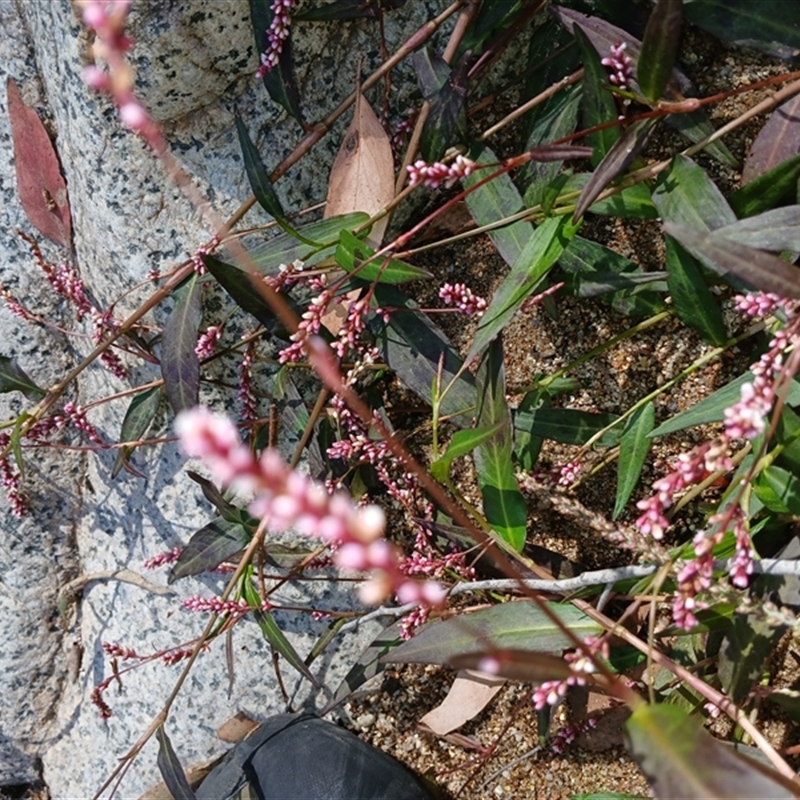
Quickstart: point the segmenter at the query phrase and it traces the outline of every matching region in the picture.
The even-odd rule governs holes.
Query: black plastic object
[[[196,800],[233,800],[250,797],[260,800],[431,800],[431,796],[413,774],[385,753],[363,742],[345,729],[308,713],[278,715],[270,719],[228,753],[225,758],[206,778],[196,792]]]

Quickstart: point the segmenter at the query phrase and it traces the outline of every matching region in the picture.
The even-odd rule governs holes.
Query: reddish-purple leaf
[[[708,233],[690,229],[672,222],[665,222],[663,228],[665,232],[677,240],[709,267],[722,274],[730,273],[752,286],[765,292],[773,292],[783,297],[795,299],[800,299],[800,269],[769,253],[730,241],[718,232]]]
[[[198,329],[202,315],[200,289],[196,276],[192,276],[186,284],[179,290],[175,305],[164,326],[161,362],[161,368],[166,394],[174,413],[196,406],[199,401],[199,359],[195,351]]]
[[[54,146],[36,111],[25,104],[16,84],[10,76],[7,80],[8,109],[13,142],[16,176],[21,203],[28,218],[40,233],[66,248],[70,248],[71,236],[71,220],[66,187]]]
[[[637,67],[637,79],[643,94],[652,102],[656,102],[663,94],[672,73],[677,53],[680,35],[682,18],[682,0],[658,0],[651,13],[643,36],[641,53]]]
[[[245,548],[252,537],[251,533],[243,524],[220,518],[214,520],[193,534],[187,546],[183,549],[168,578],[168,584],[185,577],[212,571],[220,564]]]
[[[516,649],[499,649],[485,652],[476,652],[455,656],[448,660],[449,666],[459,670],[470,669],[484,671],[496,676],[510,680],[525,682],[538,683],[554,680],[564,680],[572,674],[571,668],[562,658],[545,653]]]
[[[755,139],[745,162],[742,174],[742,183],[746,184],[800,152],[800,95],[797,95],[775,109]]]
[[[580,195],[573,217],[573,221],[578,221],[606,187],[620,175],[624,172],[645,146],[656,123],[655,119],[650,118],[634,122],[614,144],[597,167]]]

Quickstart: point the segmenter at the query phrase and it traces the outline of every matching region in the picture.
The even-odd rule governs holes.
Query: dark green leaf
[[[523,210],[524,206],[522,198],[507,173],[503,173],[467,195],[465,202],[476,225],[483,226],[511,216]],[[533,235],[534,228],[531,223],[520,220],[489,232],[489,236],[500,254],[509,265],[513,265],[518,259]],[[470,157],[478,164],[489,164],[498,163],[495,154],[488,148],[471,150]],[[487,175],[489,170],[478,170],[461,181],[465,189],[472,187]]]
[[[649,402],[630,417],[627,421],[620,440],[620,450],[618,462],[618,473],[617,490],[613,515],[613,519],[617,519],[624,509],[639,480],[645,460],[650,448],[651,441],[648,435],[653,429],[655,413],[653,402]]]
[[[587,412],[573,409],[553,408],[544,407],[532,412],[518,412],[514,414],[514,428],[545,438],[567,444],[582,445],[597,433],[613,423],[617,418],[615,414]],[[616,427],[609,431],[596,443],[600,446],[614,446],[619,443],[621,433]]]
[[[157,765],[166,786],[173,800],[195,800],[195,795],[190,786],[184,770],[177,757],[162,723],[156,730],[156,736],[159,746],[159,750],[157,758]]]
[[[254,287],[251,275],[236,265],[223,262],[211,255],[201,255],[203,263],[221,286],[241,309],[255,317],[262,324],[269,329],[275,327],[276,317],[271,308]]]
[[[800,251],[800,205],[790,205],[764,212],[716,230],[714,235],[726,238],[726,240],[754,248],[776,252],[787,251]]]
[[[159,385],[136,394],[131,400],[122,423],[120,434],[120,442],[137,441],[145,435],[152,422],[160,404],[162,395],[162,389]],[[116,477],[127,462],[136,446],[128,446],[120,449],[111,474],[112,478]]]
[[[659,215],[651,199],[650,192],[644,183],[638,183],[627,187],[612,195],[596,202],[586,210],[593,214],[627,218],[648,219],[656,219]],[[593,176],[589,173],[578,173],[568,177],[559,193],[563,194],[572,191],[583,190]]]
[[[177,562],[173,565],[168,578],[169,585],[181,578],[214,570],[220,564],[246,547],[252,536],[251,532],[239,522],[233,522],[219,517],[193,534],[189,542],[182,551]]]
[[[547,681],[559,681],[567,679],[571,673],[570,666],[561,658],[547,654],[517,649],[506,649],[500,650],[493,649],[485,651],[479,651],[455,656],[448,660],[448,665],[457,670],[481,670],[488,658],[491,662],[493,676],[521,682],[540,683]]]
[[[240,516],[241,510],[225,499],[223,494],[212,481],[191,470],[187,470],[186,473],[189,478],[199,485],[204,496],[216,509],[221,516],[231,521],[240,521]]]
[[[402,261],[381,257],[362,266],[367,261],[374,255],[375,250],[347,231],[343,229],[340,234],[340,241],[336,251],[335,258],[338,265],[347,272],[364,281],[375,281],[388,284],[398,284],[415,280],[429,279],[433,277],[429,272]]]
[[[304,432],[309,421],[310,417],[304,400],[291,377],[291,371],[284,365],[275,376],[274,382],[273,393],[275,400],[281,401],[280,412],[280,418],[282,425],[300,438]],[[318,440],[319,426],[324,424],[320,419],[316,427],[317,435],[311,438],[306,446],[306,452],[312,476],[319,477],[325,474],[327,464]]]
[[[725,747],[723,743],[717,741],[703,728],[702,721],[674,705],[654,705],[642,703],[634,712],[626,724],[629,741],[628,749],[641,770],[648,778],[655,796],[663,800],[707,800],[711,798],[749,799],[758,798],[791,798],[797,796],[792,784],[776,772]]]
[[[720,649],[718,673],[724,690],[734,703],[740,704],[759,681],[769,658],[778,642],[782,637],[785,629],[779,626],[770,625],[756,614],[737,613]]]
[[[767,49],[770,54],[790,58],[800,47],[800,18],[796,15],[797,8],[794,3],[783,0],[759,0],[755,3],[748,0],[688,0],[685,4],[685,15],[688,21],[710,32],[725,41],[753,45],[757,42],[768,44],[772,43],[786,45],[782,50],[774,47]]]
[[[746,382],[751,382],[755,379],[753,373],[748,371],[685,411],[678,414],[656,428],[649,436],[653,437],[662,436],[694,426],[721,421],[724,417],[724,410],[738,402],[741,396],[741,386]],[[792,406],[800,405],[800,385],[794,380],[790,386],[787,403]]]
[[[241,118],[236,114],[235,122],[240,145],[243,155],[247,177],[254,195],[259,204],[277,221],[284,221],[284,214],[280,202],[269,179],[268,174]]]
[[[584,188],[576,205],[573,220],[578,220],[594,203],[597,198],[608,185],[623,173],[638,155],[647,143],[657,121],[654,117],[632,123],[607,151]]]
[[[46,395],[46,391],[37,386],[18,365],[15,359],[3,356],[0,356],[0,393],[4,393],[14,391],[21,391],[29,400],[38,400]]]
[[[593,296],[610,290],[614,293],[608,299],[614,309],[625,315],[645,318],[663,310],[664,302],[654,288],[639,287],[640,279],[648,282],[654,278],[664,278],[662,276],[645,273],[636,264],[607,247],[575,235],[559,260],[559,265],[566,271],[577,276],[573,281],[568,277],[565,289],[579,296]],[[618,275],[623,286],[615,285],[607,279],[608,274]],[[623,288],[625,279],[631,280],[630,288]],[[601,286],[605,282],[608,288]]]
[[[445,84],[450,76],[451,68],[444,60],[430,45],[427,45],[413,54],[411,60],[423,98],[428,101],[432,100]]]
[[[662,96],[672,73],[677,54],[681,30],[682,14],[682,0],[658,0],[650,14],[643,38],[636,73],[638,83],[643,95],[653,103],[657,102]]]
[[[319,683],[316,678],[294,648],[278,625],[271,611],[256,610],[252,612],[261,630],[264,637],[271,647],[286,659],[286,661],[312,683],[315,687],[319,688]],[[252,580],[248,577],[242,583],[244,598],[250,607],[258,609],[261,605],[261,600]]]
[[[742,183],[748,184],[797,154],[800,147],[800,95],[796,95],[774,110],[752,144],[742,171]]]
[[[474,460],[483,502],[484,515],[494,531],[517,551],[522,551],[527,538],[527,508],[515,477],[512,456],[511,420],[505,396],[505,378],[503,364],[502,338],[498,336],[490,345],[480,363],[477,375],[477,389],[479,401],[478,425],[483,428],[496,428],[495,432],[475,447]]]
[[[511,270],[495,293],[489,306],[481,318],[472,344],[466,357],[467,363],[483,351],[489,343],[508,323],[524,302],[542,283],[547,274],[559,258],[577,229],[565,217],[554,217],[546,220],[537,227],[513,265]]]
[[[716,131],[703,108],[687,113],[670,114],[666,119],[666,123],[672,128],[677,131],[692,143],[697,144],[706,139]],[[713,157],[722,164],[737,169],[741,167],[740,163],[729,150],[722,140],[716,140],[703,147],[704,152]]]
[[[736,222],[736,217],[721,192],[704,170],[687,157],[679,155],[674,159],[670,169],[661,175],[652,196],[660,215],[665,222],[676,223],[698,231],[710,231]]]
[[[716,233],[704,233],[673,223],[664,223],[664,231],[676,239],[707,266],[730,281],[730,276],[764,292],[773,292],[783,297],[795,299],[800,298],[800,269],[769,253],[732,242],[723,236]]]
[[[429,163],[437,161],[443,157],[447,148],[466,139],[466,104],[469,66],[471,59],[471,53],[465,53],[450,74],[447,80],[430,101],[430,112],[424,122],[420,142],[420,152],[423,159]]]
[[[582,88],[577,84],[552,97],[537,107],[538,112],[525,147],[528,151],[547,142],[567,136],[575,131],[581,100]],[[545,188],[555,179],[561,168],[563,162],[557,161],[541,162],[530,160],[517,172],[517,183],[525,189],[524,197],[526,206],[532,207],[542,203]]]
[[[487,647],[560,655],[563,650],[572,646],[572,641],[562,631],[535,603],[527,601],[505,603],[475,612],[428,625],[382,660],[391,663],[419,663],[442,664],[457,656],[474,653],[477,645],[485,643]],[[549,608],[573,634],[580,638],[598,633],[600,626],[572,605],[548,603]]]
[[[524,4],[519,0],[500,0],[500,2],[482,2],[476,15],[468,28],[461,46],[465,49],[480,51],[486,42],[506,30],[517,22],[516,18]]]
[[[666,246],[667,284],[678,315],[684,323],[695,330],[709,343],[716,346],[721,346],[727,341],[728,335],[718,300],[710,290],[696,261],[672,237],[666,236]]]
[[[176,302],[163,327],[161,362],[161,369],[166,396],[174,413],[196,406],[199,401],[199,380],[200,374],[199,359],[195,351],[198,329],[202,317],[200,285],[195,274],[176,292]]]
[[[371,643],[359,657],[340,684],[329,703],[329,707],[336,705],[358,689],[371,678],[383,672],[386,667],[382,659],[403,642],[402,633],[402,621],[398,621],[381,631]]]
[[[755,178],[734,193],[729,198],[729,203],[739,218],[746,218],[767,211],[789,201],[794,201],[797,196],[797,187],[800,176],[800,155],[795,155]]]
[[[583,81],[582,104],[582,124],[585,129],[616,120],[618,116],[615,100],[608,87],[609,83],[608,71],[601,63],[601,57],[579,23],[571,28],[580,50],[585,72]],[[585,136],[587,146],[593,147],[594,153],[590,160],[593,166],[600,164],[620,137],[620,127],[612,126]]]
[[[503,426],[501,421],[492,426],[467,429],[458,431],[454,434],[445,451],[439,458],[430,465],[430,474],[439,481],[447,481],[449,474],[450,466],[455,459],[471,453],[476,447],[500,431]]]
[[[470,426],[477,407],[473,376],[467,372],[455,377],[462,369],[462,361],[440,328],[434,325],[426,315],[419,311],[416,303],[396,288],[378,283],[373,294],[373,304],[389,310],[391,315],[388,323],[375,315],[368,323],[376,337],[376,343],[384,360],[406,386],[428,403],[438,372],[440,359],[443,355],[443,387],[450,387],[441,402],[441,414],[450,418],[461,427]]]

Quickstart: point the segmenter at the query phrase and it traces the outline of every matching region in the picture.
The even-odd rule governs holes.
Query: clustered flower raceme
[[[21,473],[12,464],[8,456],[0,458],[0,482],[5,492],[13,515],[20,518],[26,515],[28,508],[26,500],[21,488],[22,478]],[[10,435],[6,433],[0,433],[0,449],[4,452],[10,449]]]
[[[475,162],[462,155],[458,155],[450,165],[439,162],[428,164],[422,159],[407,167],[409,178],[409,183],[411,187],[421,184],[430,188],[437,188],[442,185],[449,188],[457,181],[471,174],[477,166]]]
[[[228,617],[233,620],[240,619],[252,611],[268,611],[272,610],[272,605],[268,600],[264,599],[259,607],[251,607],[243,597],[238,600],[223,600],[217,597],[205,598],[198,596],[192,596],[182,601],[182,606],[188,610],[196,612],[215,613],[221,617]]]
[[[183,549],[179,547],[174,547],[173,549],[156,555],[145,560],[142,565],[144,569],[152,570],[167,565],[177,562]]]
[[[724,432],[714,440],[701,444],[688,453],[680,454],[674,472],[652,483],[657,494],[636,503],[642,513],[635,522],[640,532],[658,541],[662,538],[669,524],[666,513],[682,490],[700,482],[714,472],[731,470],[730,449],[736,439],[753,439],[765,430],[769,413],[775,400],[776,384],[784,375],[783,354],[797,343],[800,318],[796,313],[796,304],[776,296],[763,293],[752,293],[736,298],[737,308],[750,316],[759,316],[781,310],[787,315],[786,327],[775,332],[768,351],[751,368],[754,379],[742,385],[739,402],[724,411]],[[678,589],[673,607],[675,623],[690,629],[697,621],[694,611],[705,606],[697,595],[711,588],[713,577],[713,547],[720,541],[731,524],[736,540],[736,551],[730,574],[732,582],[739,588],[747,588],[754,554],[742,511],[738,508],[711,518],[709,531],[698,532],[694,540],[696,557],[683,565],[678,574]]]
[[[360,593],[364,602],[377,603],[393,591],[401,602],[422,602],[439,605],[446,594],[441,586],[432,582],[411,581],[400,569],[398,549],[382,538],[386,520],[382,510],[373,504],[359,508],[343,493],[329,494],[323,486],[287,466],[277,451],[267,448],[258,459],[241,441],[234,425],[229,419],[202,407],[179,413],[175,425],[184,451],[190,456],[202,458],[210,468],[216,481],[225,486],[256,495],[248,509],[255,516],[265,519],[269,529],[277,531],[293,528],[303,534],[317,537],[337,546],[333,562],[342,567],[374,572],[370,581],[363,585]]]
[[[630,80],[633,78],[633,64],[632,59],[626,54],[627,44],[619,41],[610,47],[611,56],[602,59],[601,64],[613,71],[609,77],[610,82],[622,89],[628,89]]]
[[[141,133],[150,144],[154,145],[158,138],[157,127],[133,91],[133,71],[126,61],[125,54],[133,48],[133,41],[125,35],[125,28],[130,7],[130,0],[77,0],[82,9],[84,24],[95,32],[95,40],[92,46],[93,57],[103,60],[108,66],[107,72],[94,65],[86,67],[83,74],[84,82],[92,88],[110,96],[117,107],[120,121],[131,130]]]
[[[273,0],[270,9],[273,15],[272,21],[267,32],[267,45],[265,51],[260,56],[261,63],[256,73],[256,77],[261,78],[277,66],[286,40],[289,36],[291,20],[290,13],[296,6],[296,0]]]
[[[199,359],[203,359],[209,357],[214,353],[222,335],[223,326],[209,326],[205,332],[199,336],[195,349],[195,352]]]
[[[482,316],[488,305],[485,299],[474,294],[471,289],[462,283],[451,284],[447,282],[440,287],[439,296],[447,305],[455,306],[460,311],[468,315]]]
[[[555,706],[566,696],[568,689],[572,686],[582,686],[586,684],[587,676],[595,672],[595,666],[592,658],[581,651],[575,651],[564,655],[565,660],[569,665],[573,672],[567,679],[559,680],[545,681],[535,688],[532,697],[535,709],[540,710],[548,706]]]

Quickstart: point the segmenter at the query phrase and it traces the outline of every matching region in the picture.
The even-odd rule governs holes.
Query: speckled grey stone
[[[115,581],[92,582],[62,620],[55,605],[59,587],[79,574],[127,568],[140,572],[143,559],[183,543],[210,518],[210,508],[185,473],[185,464],[173,444],[138,452],[133,461],[146,480],[124,473],[112,481],[113,452],[95,454],[76,449],[40,449],[29,453],[25,483],[32,513],[21,521],[0,508],[0,625],[6,638],[0,659],[0,786],[32,780],[40,762],[53,798],[91,797],[159,711],[179,671],[152,663],[123,676],[122,689],[112,686],[106,697],[115,714],[103,722],[89,701],[94,686],[110,674],[101,643],[114,641],[145,654],[190,640],[201,631],[204,620],[179,608],[183,597],[220,591],[223,578],[179,581],[171,598]],[[0,5],[0,79],[11,75],[51,129],[68,186],[74,231],[75,262],[97,306],[103,308],[154,269],[169,270],[211,237],[195,212],[142,143],[119,125],[109,101],[85,89],[80,78],[88,39],[69,0],[4,0]],[[233,110],[238,109],[270,168],[286,156],[304,134],[270,99],[252,74],[256,65],[246,3],[226,0],[168,0],[135,3],[130,20],[138,89],[162,127],[174,155],[225,217],[249,195],[233,124]],[[260,720],[283,710],[269,651],[253,621],[238,625],[232,642],[237,676],[230,697],[224,645],[218,642],[200,659],[173,708],[167,727],[174,747],[186,766],[226,750],[214,731],[239,709]],[[350,92],[360,55],[368,71],[380,56],[375,22],[296,25],[298,74],[309,121],[322,117]],[[4,88],[0,90],[0,263],[0,283],[49,322],[81,334],[89,332],[53,294],[14,230],[35,233],[18,203]],[[91,341],[21,321],[0,307],[0,354],[13,356],[38,384],[50,386],[88,351]],[[276,187],[287,209],[324,200],[327,174],[345,121]],[[159,376],[156,365],[131,362],[131,381],[119,381],[98,365],[84,372],[68,397],[84,405]],[[286,603],[323,608],[353,607],[352,589],[333,580],[282,589]],[[376,629],[368,627],[335,646],[319,665],[326,690],[332,691]],[[393,50],[445,3],[420,0],[389,16],[385,36]],[[155,744],[150,741],[124,778],[117,797],[136,797],[158,779]],[[284,614],[278,620],[302,656],[325,628],[305,614]],[[90,420],[109,442],[117,437],[127,400],[91,409]],[[30,404],[17,393],[0,395],[0,420],[12,419]],[[125,297],[115,309],[120,318],[146,296],[145,291]],[[54,244],[42,242],[46,257],[55,261],[68,258]],[[170,417],[164,414],[153,435],[170,435]],[[146,574],[153,582],[164,583],[164,572]],[[85,444],[66,433],[62,444]],[[295,682],[291,668],[283,665],[288,684]]]

